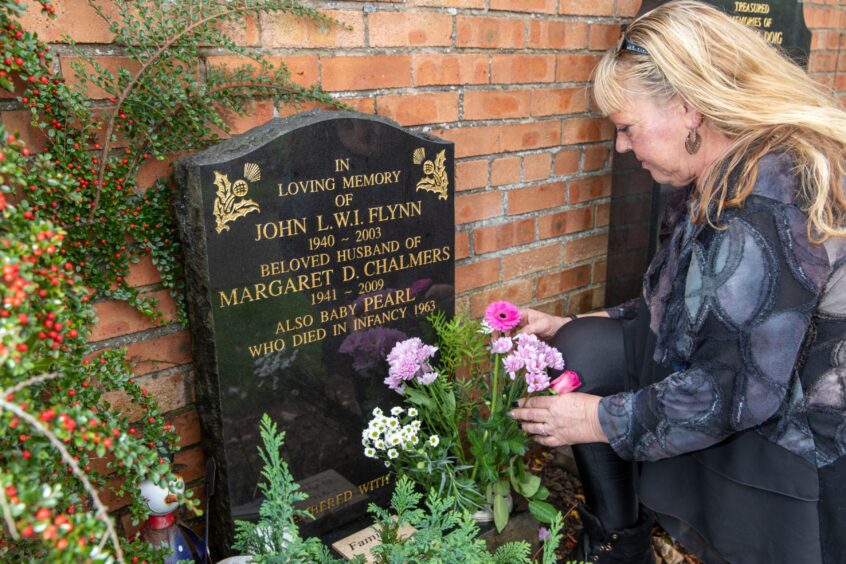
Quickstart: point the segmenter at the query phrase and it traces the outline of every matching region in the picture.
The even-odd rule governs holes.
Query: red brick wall
[[[258,49],[289,66],[296,81],[304,85],[319,84],[360,111],[387,116],[410,128],[446,138],[456,143],[456,257],[457,305],[478,316],[490,300],[502,298],[557,313],[580,312],[603,305],[607,250],[613,127],[590,110],[589,75],[601,52],[616,42],[620,23],[636,13],[640,0],[413,0],[324,2],[305,1],[349,25],[350,30],[298,22],[287,16],[265,16],[251,19],[245,29],[226,30],[239,44]],[[183,438],[177,461],[189,464],[187,477],[201,491],[202,458],[193,389],[189,331],[174,321],[173,306],[148,259],[133,268],[131,283],[161,298],[168,324],[155,326],[122,303],[101,302],[96,305],[100,321],[93,335],[95,348],[128,346],[141,382],[156,395]],[[53,45],[63,72],[68,70],[64,33],[84,50],[101,55],[100,62],[110,68],[127,62],[118,55],[104,55],[113,36],[84,0],[57,1],[58,19],[48,20],[29,10],[23,23]],[[812,55],[809,69],[816,78],[836,89],[846,106],[846,0],[805,2],[806,22],[813,32]],[[19,129],[35,149],[43,147],[43,135],[28,129],[28,112],[19,111],[11,100],[0,100],[4,125]],[[273,106],[263,102],[250,117],[230,120],[237,134],[271,118]],[[141,172],[145,183],[169,171],[168,163]],[[208,63],[231,64],[234,58],[210,54]]]

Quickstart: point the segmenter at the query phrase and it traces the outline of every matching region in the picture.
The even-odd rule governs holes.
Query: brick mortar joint
[[[98,352],[105,349],[110,349],[124,347],[132,344],[139,343],[175,334],[189,329],[178,322],[173,322],[166,325],[150,328],[124,335],[109,338],[97,341],[90,342],[91,352]]]

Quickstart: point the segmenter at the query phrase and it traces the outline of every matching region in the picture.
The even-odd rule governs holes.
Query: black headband
[[[628,40],[624,33],[621,38],[620,43],[618,47],[618,52],[625,50],[634,52],[645,56],[649,56],[649,52],[644,48]]]

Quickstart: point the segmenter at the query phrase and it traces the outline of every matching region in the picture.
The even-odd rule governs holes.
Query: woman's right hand
[[[526,308],[520,310],[520,325],[518,325],[518,332],[536,335],[540,339],[547,340],[551,339],[560,328],[569,321],[569,319],[551,315],[534,309]]]

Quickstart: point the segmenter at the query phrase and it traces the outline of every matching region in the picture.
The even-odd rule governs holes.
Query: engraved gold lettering
[[[219,308],[234,306],[289,294],[331,285],[333,269],[325,269],[286,278],[276,278],[267,283],[256,283],[251,285],[218,292]]]
[[[343,159],[335,159],[335,172],[341,172],[350,170],[350,166],[348,157]]]
[[[770,5],[765,3],[734,1],[734,9],[736,12],[753,13],[768,14],[770,11]]]
[[[388,171],[354,175],[348,176],[343,178],[342,189],[361,188],[371,186],[377,186],[389,184],[394,184],[398,182],[401,172],[399,169],[394,171]]]
[[[781,45],[783,42],[783,31],[764,31],[764,37],[766,41],[772,44]]]
[[[347,504],[353,497],[353,490],[346,490],[337,494],[315,502],[315,504],[308,507],[307,511],[313,515],[316,515],[330,509]]]
[[[357,331],[361,329],[382,325],[390,321],[396,321],[406,318],[407,308],[408,307],[404,306],[391,310],[373,314],[353,319],[353,331]]]
[[[300,334],[296,334],[292,335],[292,346],[296,347],[302,345],[320,341],[325,338],[327,333],[324,328],[317,328],[317,329],[306,331]]]
[[[270,240],[285,237],[290,237],[307,232],[307,218],[302,217],[261,224],[255,224],[257,232],[255,241]]]
[[[310,327],[314,322],[313,315],[307,314],[303,316],[297,316],[292,319],[289,318],[278,322],[275,333],[277,335],[280,333],[288,333],[295,330]]]
[[[390,482],[390,474],[386,474],[373,479],[368,482],[363,483],[358,486],[360,493],[365,494],[372,492],[376,490],[389,484]]]
[[[411,294],[410,288],[385,294],[377,294],[369,296],[365,296],[363,312],[367,312],[407,303],[415,301],[415,298]]]
[[[331,259],[330,255],[326,253],[321,253],[317,254],[302,257],[297,257],[259,265],[261,277],[274,276],[325,266]]]
[[[334,212],[333,215],[336,225],[340,228],[360,225],[361,222],[359,218],[359,210],[354,210],[348,211],[342,211]]]
[[[397,253],[400,249],[400,241],[392,240],[390,241],[382,242],[371,245],[366,245],[344,249],[340,249],[336,251],[336,258],[337,262],[346,262],[358,259],[369,258],[375,256]]]
[[[320,323],[323,324],[332,321],[337,321],[345,318],[349,316],[355,315],[358,305],[356,302],[349,305],[341,305],[330,310],[325,310],[320,312]]]
[[[317,193],[329,191],[334,191],[336,187],[336,181],[334,177],[328,177],[321,179],[311,179],[303,181],[292,181],[285,185],[278,183],[278,196],[281,197],[293,196],[299,194],[304,194]]]
[[[370,224],[418,216],[422,214],[422,201],[408,202],[372,207],[368,208],[368,216]]]
[[[402,254],[395,257],[387,257],[368,261],[364,263],[363,268],[365,276],[369,277],[407,269],[447,261],[451,259],[451,250],[449,246],[445,246],[440,248],[426,249],[414,253],[406,254]]]
[[[263,356],[286,349],[285,348],[285,342],[283,338],[277,338],[277,339],[254,345],[249,345],[248,349],[252,358]]]

